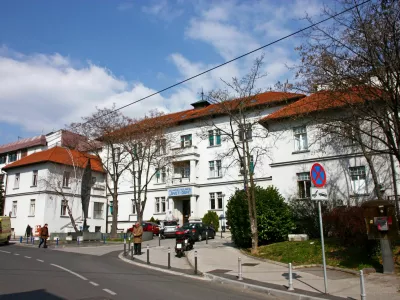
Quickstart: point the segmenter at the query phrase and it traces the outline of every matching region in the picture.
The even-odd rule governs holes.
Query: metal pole
[[[170,254],[171,251],[169,246],[168,248],[168,269],[172,268],[171,267],[170,262],[170,256],[171,252]]]
[[[363,270],[360,270],[360,286],[361,292],[360,297],[361,295],[361,300],[366,300],[366,296],[365,287],[364,279]]]
[[[198,271],[197,256],[197,249],[194,254],[195,260],[195,268],[194,273],[196,276],[198,272],[197,269]]]
[[[293,285],[293,278],[292,269],[292,265],[293,264],[289,263],[289,286],[288,290],[291,291],[293,291],[294,290]]]
[[[79,236],[77,236],[77,243],[79,247],[80,241]]]
[[[59,238],[57,238],[56,241],[56,246],[58,246],[59,242]]]
[[[323,268],[324,280],[325,294],[329,293],[328,292],[327,285],[327,273],[326,268],[325,251],[324,242],[323,225],[322,218],[321,205],[321,201],[318,201],[319,220],[320,226],[321,243],[322,249]]]
[[[29,242],[28,237],[27,235],[26,241],[27,245]]]
[[[133,253],[134,249],[133,245],[132,244],[131,251],[131,260],[133,260],[134,252]]]
[[[208,244],[208,228],[206,231],[206,244]]]
[[[159,233],[159,237],[158,242],[160,247],[161,237],[161,233]]]
[[[241,257],[239,257],[238,260],[238,280],[241,280],[239,281],[243,280],[242,275],[242,268]]]
[[[20,243],[22,243],[23,239],[22,235],[21,237],[20,235]]]
[[[221,240],[223,238],[222,231],[222,227],[221,230]]]
[[[131,238],[129,235],[128,240],[128,256],[131,248]]]
[[[35,238],[31,237],[31,243],[34,244],[34,239]]]
[[[147,264],[150,264],[149,255],[149,245],[147,245]]]
[[[124,237],[124,256],[126,256],[126,240]]]

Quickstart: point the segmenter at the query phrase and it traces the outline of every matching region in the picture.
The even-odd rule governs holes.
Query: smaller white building
[[[105,175],[101,162],[95,156],[74,150],[57,146],[46,150],[34,153],[3,167],[3,171],[7,173],[7,181],[4,213],[12,218],[11,224],[16,236],[24,235],[28,224],[35,230],[37,226],[41,226],[48,223],[50,233],[55,232],[70,232],[74,230],[71,224],[70,212],[79,230],[83,227],[83,213],[81,201],[81,181],[84,169],[90,159],[92,174],[92,184],[87,223],[90,232],[99,231],[105,231],[106,210]]]

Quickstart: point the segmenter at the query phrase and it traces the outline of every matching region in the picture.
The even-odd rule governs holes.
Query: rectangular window
[[[70,172],[66,171],[64,171],[63,178],[63,187],[69,187]]]
[[[166,168],[164,167],[160,169],[157,169],[156,174],[156,182],[159,183],[165,183],[166,181]]]
[[[136,200],[132,199],[132,214],[135,215],[136,215],[136,206],[135,201]]]
[[[30,200],[30,205],[29,216],[35,216],[35,200],[33,199]]]
[[[209,146],[214,146],[214,130],[211,130],[208,132],[209,136]]]
[[[11,215],[12,217],[16,217],[17,215],[17,201],[13,201],[12,204],[12,210]]]
[[[223,203],[222,205],[223,199],[222,192],[219,192],[215,193],[210,193],[210,209],[213,210],[217,210],[222,209]]]
[[[4,154],[3,156],[0,156],[0,164],[5,164],[7,160],[7,158]]]
[[[367,193],[366,186],[366,175],[365,166],[360,166],[358,167],[350,167],[349,170],[351,179],[352,189],[355,195],[362,195]]]
[[[23,158],[27,156],[27,151],[28,153],[27,149],[23,149],[22,151],[21,149],[21,158]]]
[[[112,215],[113,215],[113,201],[110,201],[109,208],[109,214]]]
[[[254,163],[253,157],[251,154],[250,159],[250,165],[248,167],[249,171],[253,174],[254,174],[254,166],[255,168]],[[244,168],[243,159],[242,157],[241,164],[241,172],[240,172],[243,176]]]
[[[156,153],[159,155],[165,155],[166,153],[166,139],[161,139],[156,141]]]
[[[15,175],[14,188],[19,188],[20,178],[20,173],[16,173]]]
[[[9,163],[13,162],[17,160],[17,153],[15,152],[11,153],[9,153],[8,156],[8,163]]]
[[[38,171],[36,170],[34,170],[32,174],[32,186],[37,186],[38,178]]]
[[[93,218],[96,219],[102,219],[103,217],[103,210],[104,204],[100,202],[94,202],[93,211]]]
[[[209,161],[209,177],[211,178],[222,177],[222,169],[221,160],[217,160],[215,161]]]
[[[157,197],[155,199],[155,212],[158,213],[160,212],[160,199],[161,198]]]
[[[245,126],[241,125],[239,127],[239,141],[250,140],[252,139],[252,128],[251,124],[246,124]]]
[[[209,146],[216,146],[221,145],[221,134],[219,129],[215,129],[217,130],[210,130],[208,131],[209,141]]]
[[[304,126],[300,127],[293,128],[294,140],[294,151],[303,151],[308,150],[308,144],[306,127]]]
[[[66,200],[62,200],[61,203],[61,214],[59,215],[63,216],[67,216],[68,214],[68,208],[67,210],[68,205],[68,201]]]
[[[189,135],[182,135],[181,138],[181,148],[191,147],[192,145],[192,134],[187,134]]]
[[[300,173],[297,173],[298,194],[298,197],[301,199],[310,198],[310,192],[311,184],[310,173],[308,172],[304,172]]]
[[[161,211],[162,213],[166,212],[166,199],[165,197],[161,197]]]

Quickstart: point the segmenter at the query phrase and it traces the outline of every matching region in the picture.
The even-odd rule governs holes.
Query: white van
[[[11,222],[10,217],[4,216],[0,216],[0,243],[3,243],[8,244],[11,238]]]

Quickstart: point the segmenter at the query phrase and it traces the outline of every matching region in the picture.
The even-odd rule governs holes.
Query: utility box
[[[388,201],[382,200],[371,200],[363,203],[361,207],[363,208],[364,217],[367,229],[368,239],[388,239],[390,240],[398,238],[398,222],[397,222],[395,206],[394,204]]]

